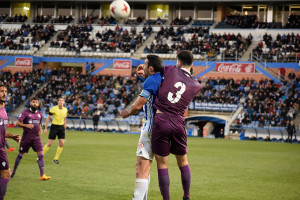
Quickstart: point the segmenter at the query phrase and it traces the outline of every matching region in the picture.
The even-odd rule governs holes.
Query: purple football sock
[[[164,168],[166,169],[158,169],[158,173],[159,185],[161,193],[162,197],[163,195],[163,200],[168,200],[170,199],[169,194],[169,187],[170,183],[168,171],[168,168]]]
[[[38,158],[37,162],[40,169],[40,176],[42,177],[44,173],[44,158],[43,154],[38,154]]]
[[[17,157],[16,158],[14,167],[13,174],[15,174],[19,164],[24,155],[23,155],[19,153]]]
[[[183,167],[179,167],[180,171],[181,171],[181,175],[182,185],[184,192],[184,197],[189,197],[190,186],[191,180],[191,173],[189,165],[187,165]]]
[[[10,179],[0,178],[0,200],[3,200],[5,196],[7,189],[7,187],[9,180]]]
[[[6,139],[4,144],[8,150],[10,147],[7,141]]]

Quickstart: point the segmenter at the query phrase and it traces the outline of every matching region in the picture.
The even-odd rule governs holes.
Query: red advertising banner
[[[253,63],[216,63],[216,72],[225,73],[255,73],[255,64]]]
[[[113,69],[124,70],[131,70],[132,65],[132,61],[130,60],[114,60],[113,63]]]
[[[32,58],[20,57],[15,57],[15,66],[18,67],[32,67]]]

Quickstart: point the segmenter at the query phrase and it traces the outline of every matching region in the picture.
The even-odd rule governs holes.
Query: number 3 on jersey
[[[172,104],[173,102],[173,104],[178,102],[181,98],[182,94],[184,93],[186,89],[186,85],[185,84],[181,82],[176,82],[178,83],[175,83],[174,87],[177,88],[181,87],[180,88],[180,90],[176,92],[176,94],[175,98],[173,98],[174,94],[171,92],[168,93],[168,99]]]

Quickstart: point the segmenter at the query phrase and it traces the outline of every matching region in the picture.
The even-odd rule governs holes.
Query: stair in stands
[[[58,34],[62,31],[57,31],[51,39],[49,39],[49,41],[41,48],[40,49],[40,50],[35,53],[34,56],[44,57],[43,56],[45,51],[47,51],[50,46],[51,41],[56,41]]]

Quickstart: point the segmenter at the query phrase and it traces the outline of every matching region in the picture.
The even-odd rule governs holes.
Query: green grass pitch
[[[36,154],[31,150],[22,160],[15,176],[9,183],[6,199],[11,200],[119,200],[128,200],[132,198],[135,181],[135,164],[136,158],[135,153],[139,135],[67,131],[65,146],[60,158],[60,165],[52,163],[58,145],[57,140],[45,156],[45,173],[53,178],[49,181],[40,181],[38,166],[36,162]],[[189,151],[188,156],[192,172],[191,195],[192,200],[275,200],[295,200],[300,199],[300,144],[273,143],[249,141],[237,141],[213,139],[188,138]],[[182,189],[180,179],[180,173],[173,155],[169,159],[170,189],[171,200],[182,200]],[[156,165],[155,160],[151,168],[151,182],[148,196],[149,200],[161,200],[157,177]],[[8,153],[9,162],[12,170],[18,151]],[[22,129],[7,129],[13,133],[22,133]],[[18,147],[17,143],[9,139],[10,146]],[[47,142],[47,136],[42,135],[43,143]]]

